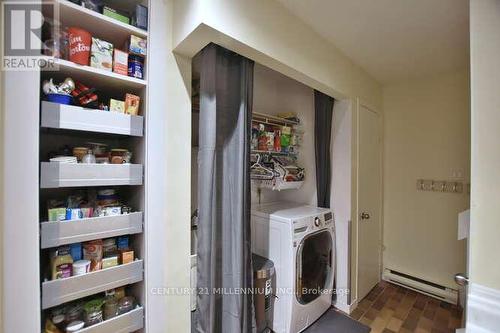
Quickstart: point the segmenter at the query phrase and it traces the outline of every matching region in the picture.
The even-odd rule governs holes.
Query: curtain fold
[[[331,166],[331,151],[330,147],[331,137],[331,131],[333,112],[334,99],[331,97],[315,90],[314,95],[315,121],[315,153],[317,196],[317,207],[330,208]]]
[[[210,44],[201,51],[200,92],[198,199],[199,205],[197,277],[198,294],[194,328],[196,332],[203,333],[234,332],[255,332],[252,295],[239,292],[252,289],[253,279],[251,258],[250,205],[250,183],[249,172],[252,100],[253,96],[253,62],[243,57],[214,44]]]

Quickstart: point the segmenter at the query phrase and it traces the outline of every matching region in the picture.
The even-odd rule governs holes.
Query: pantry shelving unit
[[[78,65],[67,60],[47,58],[57,66],[55,71],[42,71],[40,83],[51,78],[58,83],[68,77],[96,89],[98,96],[106,98],[124,99],[125,93],[131,93],[141,98],[140,116],[134,116],[42,101],[40,105],[40,217],[40,254],[41,328],[45,324],[44,320],[51,310],[64,304],[98,294],[110,289],[126,286],[128,294],[135,296],[138,306],[129,312],[78,331],[88,333],[118,332],[122,333],[142,331],[144,327],[146,290],[144,280],[147,219],[144,176],[146,167],[146,141],[145,136],[148,87],[147,75],[148,69],[147,63],[148,53],[144,67],[145,79],[139,79],[87,66]],[[45,277],[49,253],[59,246],[124,235],[129,235],[135,258],[133,262],[104,269],[77,276],[48,281]],[[63,198],[76,190],[99,189],[104,187],[117,189],[121,200],[134,209],[131,213],[115,216],[97,217],[66,221],[47,221],[46,214],[47,201],[52,198]],[[78,27],[90,32],[92,36],[109,42],[121,50],[131,34],[148,40],[148,32],[79,6],[67,0],[54,0],[58,11],[58,21],[65,27]],[[132,164],[60,164],[48,161],[48,154],[63,145],[81,146],[90,141],[106,143],[110,148],[126,148],[133,153]],[[116,9],[131,12],[137,3],[148,6],[148,1],[138,0],[105,0],[104,3]]]

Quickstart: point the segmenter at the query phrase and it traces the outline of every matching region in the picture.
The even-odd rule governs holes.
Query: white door
[[[382,241],[380,216],[381,206],[381,151],[380,120],[378,114],[361,105],[360,107],[359,118],[359,149],[358,172],[358,285],[358,300],[363,299],[376,284],[380,281],[381,271],[381,247]]]

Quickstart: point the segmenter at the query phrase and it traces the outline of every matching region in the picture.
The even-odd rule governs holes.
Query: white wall
[[[276,1],[260,0],[179,0],[175,2],[174,29],[174,47],[176,51],[191,57],[209,42],[215,42],[251,59],[338,99],[349,97],[359,97],[370,106],[380,110],[382,103],[381,85],[330,43],[320,36]]]
[[[500,290],[500,266],[498,262],[498,256],[500,252],[500,202],[500,91],[500,2],[495,0],[472,0],[470,9],[471,21],[470,27],[471,35],[471,69],[472,161],[471,222],[470,255],[470,279],[472,283]]]
[[[459,72],[406,82],[402,82],[384,87],[384,244],[386,248],[383,257],[383,266],[396,270],[456,289],[453,279],[454,274],[465,271],[465,241],[457,241],[457,214],[469,207],[469,197],[466,190],[461,194],[457,194],[417,191],[416,186],[417,179],[453,180],[452,170],[462,170],[464,175],[462,181],[468,184],[470,159],[469,132],[470,123],[469,118],[468,76],[466,71]]]
[[[331,143],[332,159],[331,204],[335,219],[336,249],[336,287],[339,292],[336,298],[335,306],[345,312],[350,312],[349,304],[355,300],[356,295],[350,295],[345,292],[355,285],[356,278],[351,273],[352,264],[355,260],[356,250],[351,248],[353,234],[352,229],[353,221],[352,217],[355,206],[352,199],[353,189],[353,177],[355,176],[353,172],[353,115],[351,101],[347,100],[335,101],[333,118]]]
[[[147,222],[145,230],[147,242],[146,279],[146,321],[148,333],[161,332],[190,332],[190,296],[186,293],[166,295],[157,293],[158,288],[185,288],[190,286],[190,210],[191,122],[190,89],[191,72],[190,59],[175,56],[170,49],[172,35],[171,30],[173,17],[172,0],[150,0],[150,17],[148,73],[149,88],[148,93],[148,109],[146,134],[147,152],[146,184]]]
[[[281,112],[296,112],[302,124],[297,127],[304,131],[302,146],[299,148],[298,165],[306,169],[306,176],[304,184],[300,189],[296,190],[274,191],[263,189],[261,196],[261,203],[277,201],[290,201],[308,204],[316,204],[315,164],[314,149],[314,110],[313,89],[306,86],[277,72],[259,64],[255,64],[254,75],[254,88],[253,111],[275,115]],[[258,198],[256,189],[252,186],[252,203],[258,203]]]

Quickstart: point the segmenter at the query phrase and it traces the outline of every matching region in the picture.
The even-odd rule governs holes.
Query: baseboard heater
[[[453,289],[419,278],[397,271],[385,268],[383,274],[383,280],[402,286],[407,288],[427,295],[452,304],[457,304],[458,300],[458,294],[457,290]]]

